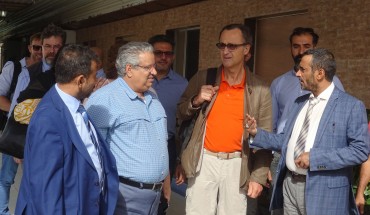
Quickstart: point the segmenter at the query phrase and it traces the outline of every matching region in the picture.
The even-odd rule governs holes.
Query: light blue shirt
[[[284,129],[287,118],[290,112],[291,107],[296,99],[300,96],[310,93],[310,91],[302,90],[300,82],[293,69],[276,78],[272,83],[270,89],[272,97],[273,122],[273,131],[277,133],[281,133]],[[340,89],[340,90],[344,91],[343,86],[337,76],[334,76],[333,81],[334,85]]]
[[[137,182],[150,183],[156,183],[162,181],[168,175],[169,169],[169,164],[167,146],[167,121],[165,111],[160,102],[152,92],[148,91],[144,93],[144,100],[140,99],[137,94],[133,91],[121,77],[107,85],[99,89],[90,96],[86,105],[87,111],[90,117],[95,124],[97,129],[109,145],[112,152],[116,159],[119,176],[124,177]]]
[[[104,72],[103,68],[102,68],[98,70],[96,74],[96,78],[106,78],[105,72]]]
[[[153,87],[157,93],[160,101],[164,108],[167,116],[167,127],[168,131],[169,139],[175,136],[176,132],[176,114],[177,104],[188,84],[188,81],[183,77],[178,74],[171,69],[166,76],[159,80],[155,79],[153,83]]]
[[[14,63],[11,61],[7,61],[9,62],[6,62],[2,70],[2,72],[0,75],[0,96],[7,96],[9,92],[14,72]],[[26,68],[26,60],[27,59],[23,58],[19,61],[23,70],[23,68]],[[13,95],[12,94],[10,98],[12,98]]]
[[[81,103],[79,100],[72,96],[64,92],[59,88],[57,84],[55,84],[55,87],[57,92],[70,112],[76,126],[76,128],[91,158],[96,169],[100,180],[101,180],[102,174],[102,168],[100,164],[98,155],[95,147],[91,139],[90,135],[83,118],[81,114],[77,112],[78,108]],[[90,123],[90,127],[97,141],[99,141],[97,137],[95,129],[93,125],[89,122]]]
[[[30,76],[27,67],[22,67],[22,71],[19,75],[17,84],[15,90],[12,100],[9,113],[13,113],[12,112],[14,108],[18,103],[17,100],[20,94],[28,85],[30,81]],[[50,69],[52,67],[43,60],[42,71],[43,72],[44,72]]]

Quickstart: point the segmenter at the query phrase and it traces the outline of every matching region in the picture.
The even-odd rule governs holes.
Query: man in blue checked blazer
[[[352,166],[363,163],[367,158],[369,151],[369,143],[367,127],[367,120],[365,108],[362,102],[336,88],[332,82],[336,69],[334,55],[325,49],[315,49],[304,52],[297,74],[303,89],[311,91],[311,93],[297,98],[292,107],[283,134],[273,134],[256,127],[256,122],[252,116],[247,116],[246,127],[251,136],[251,145],[276,151],[281,151],[282,155],[277,170],[275,179],[276,183],[273,192],[270,209],[284,208],[285,214],[330,215],[339,215],[358,214],[352,191]],[[314,100],[318,101],[315,105]]]

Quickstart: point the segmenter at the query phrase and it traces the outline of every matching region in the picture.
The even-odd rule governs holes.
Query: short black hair
[[[223,31],[228,30],[239,29],[241,32],[245,43],[252,45],[253,41],[253,39],[251,35],[250,29],[246,26],[242,24],[230,24],[223,27],[219,34],[219,40]]]
[[[41,41],[43,42],[44,39],[49,38],[53,36],[60,36],[62,39],[62,45],[64,45],[66,41],[66,33],[63,29],[58,26],[57,26],[52,23],[50,24],[44,28],[41,34]]]
[[[328,50],[323,48],[318,48],[316,49],[310,49],[303,53],[302,56],[303,57],[307,55],[312,55],[311,69],[314,71],[319,69],[323,69],[325,72],[325,77],[328,81],[332,82],[334,76],[336,72],[336,63],[334,55]]]
[[[68,83],[72,81],[76,77],[83,74],[86,78],[91,72],[91,62],[93,61],[98,62],[99,58],[94,52],[87,47],[82,46],[74,44],[64,46],[59,52],[55,65],[55,77],[57,83]]]
[[[299,36],[304,34],[308,34],[312,36],[313,40],[313,44],[315,47],[318,43],[319,39],[319,35],[314,32],[313,28],[301,27],[298,27],[294,28],[292,33],[289,38],[290,42],[291,45],[292,43],[292,38],[295,36]]]
[[[153,47],[154,45],[154,44],[159,42],[163,42],[171,44],[172,48],[176,47],[175,46],[175,43],[171,38],[166,35],[160,34],[153,36],[148,40],[148,44],[149,42]]]

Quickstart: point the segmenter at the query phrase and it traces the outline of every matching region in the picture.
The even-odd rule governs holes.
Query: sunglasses
[[[240,46],[243,46],[249,44],[247,43],[237,44],[227,43],[229,44],[221,43],[217,43],[216,45],[218,49],[223,50],[226,48],[230,51],[233,51]]]
[[[163,57],[161,56],[165,55],[165,57],[172,57],[174,54],[174,52],[170,51],[164,51],[156,50],[155,52],[154,50],[154,55],[158,57]]]
[[[32,45],[32,49],[35,51],[40,51],[42,47],[43,46],[36,45]]]

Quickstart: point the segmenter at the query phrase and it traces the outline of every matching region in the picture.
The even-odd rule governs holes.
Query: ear
[[[125,71],[126,69],[126,76],[130,78],[132,77],[132,65],[130,64],[126,64]]]
[[[28,50],[30,54],[32,51],[32,46],[30,45],[28,45]]]
[[[78,75],[78,76],[74,78],[75,82],[80,89],[86,82],[86,78],[82,75]]]
[[[317,71],[316,75],[318,81],[319,79],[321,81],[325,79],[325,70],[321,68],[322,69],[317,70]]]
[[[244,55],[247,55],[250,51],[251,45],[249,44],[247,44],[244,49]]]

